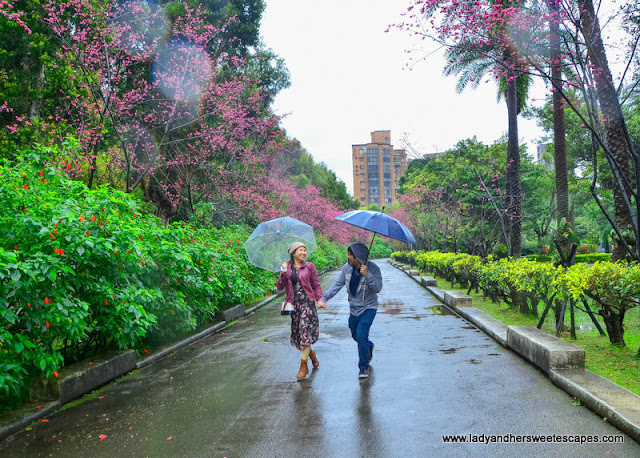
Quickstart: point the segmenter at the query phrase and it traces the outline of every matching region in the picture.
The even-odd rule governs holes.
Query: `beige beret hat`
[[[306,249],[306,245],[304,243],[300,242],[295,242],[291,244],[288,249],[288,252],[291,256],[298,248],[302,247],[305,247]]]

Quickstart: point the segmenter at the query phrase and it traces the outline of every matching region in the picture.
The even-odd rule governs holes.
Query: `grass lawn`
[[[585,367],[593,372],[605,377],[640,396],[640,359],[637,352],[640,347],[640,309],[636,308],[628,312],[625,316],[625,332],[624,336],[626,347],[618,347],[610,344],[608,336],[601,336],[586,312],[575,309],[576,340],[571,339],[569,328],[570,324],[570,317],[568,307],[565,316],[565,324],[566,330],[561,334],[561,338],[585,349],[586,358]],[[470,291],[474,306],[508,325],[522,325],[537,326],[539,318],[529,315],[523,315],[516,309],[511,309],[504,302],[494,303],[489,299],[484,299],[481,291],[477,293]],[[541,329],[555,336],[555,317],[553,311],[549,312]],[[446,290],[453,290],[460,291],[466,294],[468,288],[463,288],[456,284],[451,288],[451,283],[437,276],[438,286]],[[602,317],[596,316],[602,328],[606,331]],[[545,310],[541,303],[539,309],[540,315]]]

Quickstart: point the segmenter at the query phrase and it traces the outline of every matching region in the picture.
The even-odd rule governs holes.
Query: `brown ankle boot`
[[[314,368],[318,368],[319,366],[319,362],[317,358],[316,354],[314,350],[311,350],[309,356],[311,360],[312,364],[312,365]]]
[[[307,362],[306,360],[301,360],[299,372],[297,375],[297,379],[300,380],[304,379],[308,373],[308,369]]]

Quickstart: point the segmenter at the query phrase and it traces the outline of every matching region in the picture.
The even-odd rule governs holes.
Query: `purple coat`
[[[299,278],[303,288],[310,301],[318,301],[323,295],[319,282],[318,274],[314,264],[310,262],[303,262],[300,269]],[[291,280],[291,263],[287,262],[287,271],[281,273],[276,283],[277,290],[286,289],[286,302],[293,303],[293,290]]]

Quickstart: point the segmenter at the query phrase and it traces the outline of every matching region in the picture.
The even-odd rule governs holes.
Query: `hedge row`
[[[513,260],[509,258],[495,260],[490,256],[485,258],[459,253],[421,252],[412,251],[410,252],[394,252],[391,256],[398,261],[416,266],[425,272],[432,272],[436,275],[469,288],[481,288],[485,296],[497,300],[501,300],[525,313],[531,313],[538,317],[538,305],[550,306],[557,315],[562,304],[571,301],[582,305],[587,298],[596,306],[596,312],[604,319],[611,343],[624,345],[624,317],[626,312],[640,304],[640,265],[597,261],[592,265],[581,263],[575,265],[566,270],[548,263],[537,262],[524,258]]]

